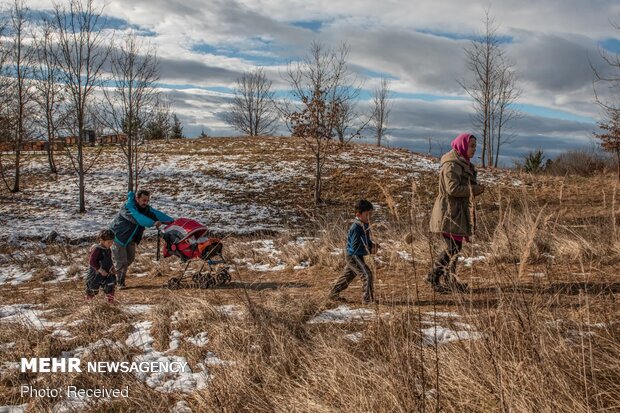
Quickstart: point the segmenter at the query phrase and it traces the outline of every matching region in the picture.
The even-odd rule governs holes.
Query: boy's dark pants
[[[116,277],[113,273],[105,277],[90,270],[86,280],[86,295],[91,297],[97,294],[101,287],[106,295],[114,294],[116,282]]]
[[[347,288],[356,276],[361,276],[363,283],[363,298],[364,302],[370,302],[374,301],[374,291],[373,274],[369,267],[366,264],[363,256],[347,255],[346,258],[346,265],[342,275],[338,279],[333,286],[330,292],[330,296],[335,297],[342,291]]]

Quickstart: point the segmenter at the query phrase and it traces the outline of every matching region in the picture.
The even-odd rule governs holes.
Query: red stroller
[[[165,226],[161,234],[164,240],[162,251],[164,257],[176,256],[187,263],[183,272],[180,277],[172,277],[167,284],[167,288],[176,289],[183,287],[183,281],[188,268],[191,262],[198,259],[203,261],[200,271],[192,276],[193,283],[187,286],[198,288],[208,288],[229,283],[231,278],[222,253],[223,245],[220,239],[207,237],[207,228],[195,220],[184,218],[180,218]],[[208,270],[203,274],[204,266],[208,265]],[[158,259],[159,257],[159,237],[158,239]]]

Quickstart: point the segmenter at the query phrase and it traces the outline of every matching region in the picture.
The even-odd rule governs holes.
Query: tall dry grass
[[[19,324],[2,324],[0,342],[14,342],[11,348],[2,350],[3,361],[36,356],[54,356],[105,337],[121,344],[95,350],[88,357],[93,360],[130,360],[140,351],[124,344],[134,321],[150,318],[156,350],[166,350],[173,329],[188,337],[207,331],[209,342],[204,349],[183,340],[176,354],[185,356],[195,370],[209,351],[225,362],[207,367],[211,376],[207,388],[190,394],[157,392],[131,375],[26,375],[15,372],[1,375],[0,403],[21,404],[17,389],[21,383],[36,383],[38,387],[74,384],[84,387],[131,387],[131,398],[87,406],[85,411],[136,412],[167,412],[180,399],[186,400],[194,412],[565,412],[617,411],[620,407],[620,333],[617,272],[619,246],[615,197],[610,203],[609,214],[576,224],[565,219],[562,211],[540,204],[525,192],[516,199],[495,192],[496,206],[478,210],[478,237],[464,249],[464,256],[487,255],[487,259],[469,268],[460,267],[461,276],[473,289],[467,294],[433,295],[421,280],[440,247],[436,238],[428,233],[429,204],[416,186],[410,187],[407,203],[396,204],[387,187],[382,189],[389,207],[377,210],[377,222],[373,227],[375,239],[384,246],[378,260],[370,260],[374,271],[388,283],[400,283],[394,296],[380,296],[380,304],[372,307],[378,316],[364,323],[308,324],[309,320],[334,304],[326,302],[327,282],[322,283],[323,290],[295,296],[282,289],[263,294],[252,293],[240,287],[236,298],[243,315],[226,315],[213,304],[219,303],[217,293],[208,300],[181,291],[159,295],[156,307],[148,314],[137,315],[105,304],[86,305],[51,296],[45,303],[52,317],[87,320],[70,331],[76,335],[70,342]],[[258,256],[247,243],[257,239],[228,239],[226,252],[234,257],[292,266],[307,260],[313,265],[308,273],[335,279],[343,263],[342,250],[351,213],[344,211],[310,216],[305,244],[290,235],[275,239],[278,257]],[[433,325],[476,333],[473,338],[439,345],[421,333]],[[151,265],[142,257],[138,270],[158,277],[168,264]],[[31,400],[31,411],[50,411],[59,400]],[[461,317],[450,319],[441,317],[435,311],[455,311]],[[545,277],[534,277],[532,272],[543,272]]]

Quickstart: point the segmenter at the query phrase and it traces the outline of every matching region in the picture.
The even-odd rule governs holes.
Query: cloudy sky
[[[609,0],[509,0],[486,2],[450,0],[385,1],[367,0],[182,0],[107,0],[104,11],[110,26],[123,31],[136,31],[156,45],[161,64],[161,86],[170,97],[183,123],[187,136],[196,136],[203,128],[209,135],[236,135],[220,118],[226,110],[236,80],[244,71],[263,65],[277,88],[284,90],[286,86],[280,75],[288,62],[302,57],[313,40],[336,46],[343,41],[351,45],[350,64],[364,82],[363,98],[367,98],[382,76],[388,76],[394,91],[394,105],[390,125],[389,144],[428,152],[430,138],[432,152],[440,152],[457,133],[471,130],[471,102],[457,82],[466,78],[464,47],[482,31],[485,7],[495,17],[507,56],[514,62],[522,92],[518,107],[525,116],[512,124],[514,139],[505,149],[506,161],[531,149],[543,148],[550,156],[568,148],[593,146],[591,136],[601,112],[594,101],[592,66],[603,67],[601,52],[620,53],[620,31],[611,24],[620,22],[620,2]],[[50,1],[32,0],[27,3],[33,9],[51,9]]]

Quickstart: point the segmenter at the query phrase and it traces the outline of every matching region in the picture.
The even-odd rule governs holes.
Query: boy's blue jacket
[[[115,242],[119,245],[124,247],[133,241],[139,244],[142,238],[145,227],[150,227],[154,226],[155,221],[166,222],[172,222],[173,218],[149,206],[145,208],[141,208],[135,203],[135,192],[129,192],[127,196],[127,201],[121,208],[118,214],[112,223],[111,228],[115,235]]]
[[[349,230],[347,240],[347,254],[351,256],[365,256],[369,254],[372,248],[373,243],[370,237],[370,232],[369,225],[356,218]]]

